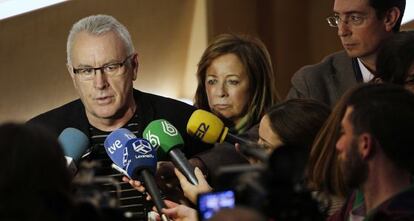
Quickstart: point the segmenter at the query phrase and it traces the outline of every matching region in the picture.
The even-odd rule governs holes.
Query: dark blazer
[[[333,107],[336,102],[347,90],[355,85],[362,80],[361,73],[356,59],[348,56],[345,51],[340,51],[325,57],[321,62],[317,64],[304,66],[294,74],[291,80],[292,86],[286,98],[286,99],[299,98],[307,98],[314,99]]]
[[[139,123],[136,130],[141,134],[145,128],[151,121],[159,119],[166,119],[177,128],[183,137],[185,143],[184,152],[188,157],[195,155],[195,154],[209,149],[213,146],[202,143],[195,138],[188,135],[186,131],[186,127],[188,120],[195,109],[193,106],[184,103],[176,100],[134,90],[134,98],[137,105],[137,112]],[[31,124],[41,124],[52,130],[57,137],[66,127],[73,127],[79,129],[89,137],[89,124],[85,112],[85,108],[80,99],[78,99],[35,117],[27,122]]]

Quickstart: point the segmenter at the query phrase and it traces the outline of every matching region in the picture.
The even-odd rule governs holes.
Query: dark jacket
[[[137,114],[139,119],[139,123],[137,129],[141,135],[145,128],[151,121],[159,119],[164,119],[168,121],[178,129],[184,139],[185,145],[183,152],[189,157],[206,150],[210,149],[211,145],[204,144],[187,134],[186,129],[187,121],[195,109],[194,107],[176,100],[134,90],[134,97],[137,107]],[[85,113],[85,109],[80,99],[78,99],[35,117],[27,122],[31,124],[40,124],[45,126],[53,131],[58,136],[65,128],[72,127],[79,129],[89,137],[89,124]]]
[[[287,96],[287,99],[298,98],[308,98],[317,100],[330,106],[334,106],[336,102],[348,89],[354,87],[358,82],[362,82],[362,75],[357,60],[348,56],[344,50],[330,55],[325,58],[318,64],[304,66],[294,74],[291,80],[292,86]]]

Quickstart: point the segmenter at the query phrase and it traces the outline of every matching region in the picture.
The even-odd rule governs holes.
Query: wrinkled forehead
[[[73,64],[81,64],[85,63],[90,64],[96,64],[108,62],[112,60],[123,60],[126,56],[126,48],[124,43],[118,35],[113,32],[107,32],[103,34],[97,35],[85,32],[80,32],[75,36],[72,49],[71,58]]]

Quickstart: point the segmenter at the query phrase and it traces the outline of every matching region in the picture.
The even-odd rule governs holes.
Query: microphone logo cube
[[[141,139],[139,139],[132,143],[132,144],[134,151],[140,154],[145,155],[151,152],[152,150],[152,148],[148,141]]]

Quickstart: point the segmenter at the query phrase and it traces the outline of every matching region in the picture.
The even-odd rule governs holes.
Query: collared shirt
[[[364,84],[365,83],[366,83],[372,80],[374,77],[373,73],[370,72],[362,62],[359,57],[358,59],[357,57],[358,64],[360,68],[362,75]]]

